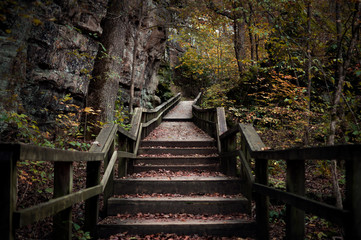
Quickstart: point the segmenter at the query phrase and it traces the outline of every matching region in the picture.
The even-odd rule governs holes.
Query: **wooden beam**
[[[217,119],[219,135],[221,135],[225,132],[227,131],[227,126],[225,114],[225,111],[223,107],[218,107],[217,110]]]
[[[280,159],[297,160],[301,159],[310,160],[327,160],[331,159],[348,160],[352,160],[354,156],[361,156],[361,144],[352,144],[348,145],[340,145],[330,146],[316,147],[300,148],[296,148],[284,150],[277,150],[257,151],[252,153],[252,157],[256,158],[273,159]]]
[[[120,126],[118,124],[118,135],[123,135],[121,136],[129,139],[133,141],[137,140],[136,139],[136,136],[126,130]],[[138,130],[137,131],[138,133]]]
[[[269,196],[272,198],[294,206],[305,211],[339,224],[341,225],[345,224],[349,211],[340,209],[330,205],[313,200],[306,197],[299,196],[296,194],[290,193],[270,187],[266,186],[262,184],[254,183],[253,188],[256,193]]]
[[[95,195],[85,200],[85,209],[84,230],[90,232],[91,236],[96,239],[97,232],[95,231],[98,220],[99,214],[99,195]],[[101,163],[99,162],[87,162],[87,166],[86,171],[87,172],[86,179],[86,188],[88,189],[93,187],[99,185],[100,181],[100,175]]]
[[[26,160],[35,161],[44,161],[65,162],[94,161],[102,161],[105,155],[101,153],[95,153],[76,151],[63,150],[59,149],[55,149],[28,144],[20,143],[10,143],[8,144],[1,144],[3,149],[10,149],[19,148],[19,160],[22,161]]]
[[[110,160],[108,164],[107,165],[106,171],[105,171],[102,179],[100,184],[101,184],[103,188],[102,191],[106,188],[109,178],[113,172],[114,165],[117,159],[117,151],[114,151]]]
[[[258,134],[254,128],[251,124],[239,124],[239,129],[242,135],[245,139],[247,144],[247,146],[250,151],[251,152],[264,150],[264,149],[266,146],[265,145]],[[257,157],[260,159],[269,159],[267,158],[261,158]]]
[[[361,239],[361,204],[360,206],[361,200],[361,154],[355,154],[352,160],[346,162],[346,198],[345,207],[350,213],[349,217],[345,220],[345,231],[347,240],[356,239]]]
[[[135,158],[136,156],[136,154],[124,151],[117,151],[118,158]]]
[[[130,134],[135,137],[139,134],[138,133],[139,130],[142,117],[142,112],[143,112],[142,108],[135,108],[134,112],[132,117],[131,124]]]
[[[269,239],[269,197],[258,192],[257,191],[255,195],[256,209],[256,214],[257,230],[258,228],[257,235],[258,239]],[[256,174],[255,181],[256,183],[268,186],[268,160],[264,159],[256,159],[255,162],[255,176]]]
[[[287,160],[286,181],[286,186],[287,192],[288,192],[302,196],[306,195],[305,194],[305,160],[291,161]],[[286,209],[286,239],[299,240],[303,240],[305,235],[305,214],[304,210],[296,208],[296,207],[290,204],[287,204]]]
[[[98,195],[102,193],[102,187],[99,183],[99,185],[89,188],[85,189],[54,199],[49,200],[48,202],[42,203],[32,207],[16,211],[15,214],[19,220],[19,228],[27,225],[38,221],[48,217],[52,216],[57,213],[72,206],[73,204],[81,202],[94,196]]]
[[[73,182],[73,162],[54,162],[54,198],[61,197],[68,194],[72,192]],[[54,239],[59,240],[72,240],[72,209],[73,208],[69,207],[57,213],[53,217],[53,233]]]
[[[16,146],[12,146],[11,148],[3,146],[0,147],[0,180],[2,187],[1,186],[0,209],[0,230],[1,238],[11,240],[15,239],[15,229],[17,226],[13,223],[16,221],[16,217],[13,216],[13,212],[16,208],[17,190],[17,170],[16,163],[19,158],[19,153],[20,149],[18,145]]]

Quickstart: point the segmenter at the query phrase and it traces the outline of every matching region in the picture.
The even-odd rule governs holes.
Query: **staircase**
[[[147,136],[141,143],[137,158],[133,159],[132,169],[127,178],[114,180],[114,196],[108,200],[107,217],[98,226],[99,238],[106,238],[114,234],[125,232],[129,234],[145,235],[160,233],[174,233],[180,235],[191,235],[196,234],[201,235],[224,236],[255,237],[255,222],[250,219],[250,202],[240,194],[241,180],[234,177],[228,177],[219,172],[219,158],[215,140],[198,128],[192,122],[191,106],[193,102],[187,101],[181,101],[164,119],[160,126]]]

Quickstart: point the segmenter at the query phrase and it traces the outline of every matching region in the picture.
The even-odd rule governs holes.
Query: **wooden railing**
[[[201,110],[195,106],[193,113],[199,126],[206,131],[213,131],[212,135],[217,137],[220,144],[221,165],[224,173],[231,175],[239,175],[242,180],[241,192],[250,200],[254,199],[256,206],[256,215],[258,239],[269,239],[269,198],[273,198],[286,203],[286,239],[304,239],[305,231],[305,212],[311,213],[335,223],[343,227],[346,239],[361,239],[361,144],[333,146],[301,148],[282,150],[267,150],[261,139],[252,125],[241,124],[221,134],[217,134],[217,126],[220,116],[216,116],[218,111],[212,109]],[[305,160],[330,160],[328,159],[346,160],[346,199],[343,209],[317,201],[305,197]],[[286,192],[268,186],[268,160],[285,160],[287,165],[286,176]],[[251,160],[256,164],[253,173],[251,167]],[[240,163],[240,168],[236,169],[237,157]],[[237,145],[237,138],[241,140]],[[224,118],[221,122],[225,122]]]
[[[194,101],[192,108],[193,121],[198,127],[217,140],[218,150],[219,152],[221,149],[220,143],[219,136],[226,131],[227,131],[227,127],[224,108],[221,107],[217,108],[201,109],[203,108],[199,107],[201,99],[201,94],[200,92]]]
[[[1,211],[0,220],[0,229],[1,239],[15,239],[15,229],[36,222],[45,218],[53,216],[54,239],[72,239],[72,226],[71,213],[72,205],[85,201],[85,230],[91,232],[92,236],[96,236],[96,226],[99,214],[99,195],[103,194],[105,212],[107,207],[107,199],[113,195],[113,185],[114,165],[118,159],[118,177],[124,176],[127,172],[131,171],[129,162],[136,156],[140,141],[144,137],[159,124],[166,112],[178,102],[181,96],[178,94],[154,110],[144,110],[136,107],[132,120],[132,127],[129,132],[115,124],[108,124],[103,127],[96,140],[88,152],[68,151],[42,147],[19,143],[0,144],[0,170],[1,190],[0,207]],[[54,162],[54,198],[48,201],[26,209],[16,210],[17,186],[17,162],[25,160],[38,161],[49,161]],[[87,162],[86,177],[86,188],[76,192],[72,192],[73,172],[73,162],[83,161]],[[105,169],[102,179],[100,173],[102,161]]]

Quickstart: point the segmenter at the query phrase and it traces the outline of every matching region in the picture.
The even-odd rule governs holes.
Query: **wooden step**
[[[173,172],[180,171],[193,171],[197,170],[204,171],[212,171],[214,172],[219,171],[220,167],[219,164],[203,164],[183,165],[178,165],[180,164],[174,165],[167,164],[163,165],[133,165],[133,173],[138,173],[150,171],[156,171],[160,169],[167,171],[175,171]]]
[[[192,234],[211,236],[220,236],[229,237],[233,236],[244,237],[255,237],[256,233],[256,226],[255,222],[248,220],[184,220],[186,221],[178,220],[157,221],[151,220],[142,220],[139,219],[135,220],[120,220],[116,223],[110,224],[102,224],[98,225],[99,238],[105,238],[118,233],[127,232],[130,234],[144,235],[158,233],[174,233],[180,235],[194,235]]]
[[[218,157],[195,156],[194,156],[166,156],[162,157],[143,157],[134,159],[133,162],[134,165],[189,165],[208,164],[218,164],[220,160],[219,159]]]
[[[167,117],[167,116],[163,118],[163,121],[166,122],[192,122],[193,118],[191,117]]]
[[[151,140],[145,141],[141,141],[141,147],[158,147],[156,146],[163,147],[212,147],[216,146],[216,142],[214,140],[208,139],[203,140],[205,141],[149,141]]]
[[[240,193],[241,186],[241,182],[238,178],[222,177],[201,177],[192,176],[188,177],[180,177],[162,178],[152,177],[133,179],[118,179],[114,181],[114,195],[133,194],[149,194],[158,193],[162,194],[169,193],[185,195],[196,194],[208,194],[215,193],[235,195]]]
[[[181,197],[161,197],[163,198],[156,197],[134,198],[110,198],[108,202],[108,215],[127,214],[135,214],[139,212],[148,213],[181,213],[204,214],[217,214],[246,213],[250,213],[250,207],[247,199],[240,197],[233,198],[215,197],[201,197],[203,196],[195,197],[183,196]]]
[[[218,154],[218,150],[214,147],[202,148],[198,147],[186,148],[170,148],[166,147],[162,148],[154,147],[143,147],[138,149],[138,155],[163,155],[167,154],[174,155],[192,155],[196,154],[201,155],[205,155]]]

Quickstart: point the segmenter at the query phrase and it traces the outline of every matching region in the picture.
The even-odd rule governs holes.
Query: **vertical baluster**
[[[9,147],[8,145],[0,146],[0,180],[2,185],[1,189],[0,208],[0,230],[1,238],[10,240],[15,239],[15,228],[14,224],[13,213],[16,207],[17,189],[17,170],[16,163],[19,158],[19,146],[15,146]]]
[[[97,238],[95,229],[98,221],[99,209],[99,195],[90,198],[85,201],[85,227],[84,225],[85,231],[91,232],[90,233],[93,238]],[[100,182],[100,170],[101,162],[99,161],[89,161],[91,162],[87,162],[87,167],[86,186],[87,188],[95,186],[99,184]]]
[[[73,182],[73,162],[54,162],[54,199],[68,194],[72,192]],[[53,228],[54,239],[61,240],[72,239],[72,220],[71,216],[72,207],[70,207],[54,215],[53,219],[53,223],[54,229]]]
[[[296,194],[303,196],[305,195],[305,160],[287,160],[287,166],[286,187],[288,192]],[[304,211],[296,208],[290,205],[286,205],[286,238],[294,240],[303,240],[305,232],[305,215]]]
[[[353,153],[352,159],[346,161],[346,196],[345,209],[349,211],[349,216],[346,218],[345,225],[346,240],[361,239],[361,204],[360,206],[361,200],[361,161],[359,153]]]
[[[228,176],[235,176],[236,174],[236,156],[228,156],[222,158],[221,167],[222,171]],[[236,150],[237,145],[236,138],[236,132],[235,132],[222,141],[222,151],[226,152],[230,152]]]
[[[256,192],[255,196],[256,208],[256,215],[257,229],[258,239],[269,239],[269,197]],[[264,159],[255,159],[255,173],[256,177],[255,182],[264,185],[268,186],[268,160]]]
[[[104,205],[103,210],[106,214],[107,212],[108,204],[108,200],[113,194],[114,176],[114,167],[110,176],[107,184],[104,190]],[[115,141],[113,141],[109,149],[107,156],[105,157],[104,166],[104,171],[106,171],[107,167],[115,149]]]

